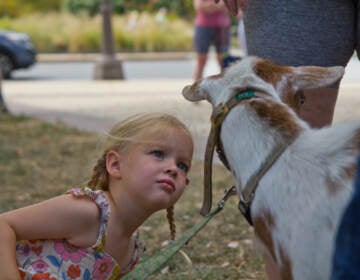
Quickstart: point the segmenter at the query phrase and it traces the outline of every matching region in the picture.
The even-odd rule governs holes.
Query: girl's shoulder
[[[107,230],[107,223],[109,218],[110,212],[110,206],[104,191],[100,190],[93,190],[89,188],[86,187],[82,188],[74,188],[66,192],[76,198],[87,198],[91,200],[97,207],[99,211],[100,215],[100,226],[96,242],[91,246],[94,250],[98,251],[103,250],[106,237]]]
[[[67,193],[77,198],[86,197],[92,200],[101,210],[107,212],[107,214],[110,210],[110,208],[109,203],[103,190],[93,190],[87,187],[82,187],[84,188],[73,188],[67,191]]]

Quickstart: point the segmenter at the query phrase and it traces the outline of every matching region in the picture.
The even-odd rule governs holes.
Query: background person
[[[230,38],[230,18],[227,10],[223,2],[215,4],[213,0],[194,0],[193,2],[196,15],[195,20],[194,42],[194,46],[196,53],[196,64],[194,74],[194,81],[198,80],[202,78],[204,69],[207,61],[209,49],[211,45],[215,46],[219,66],[222,70],[222,63],[223,55],[229,52]]]
[[[136,237],[137,229],[152,213],[167,208],[172,238],[176,235],[173,220],[173,206],[180,197],[189,181],[187,174],[191,165],[193,150],[193,141],[190,133],[183,123],[173,116],[161,114],[145,114],[132,117],[117,124],[110,130],[103,153],[95,165],[91,178],[86,187],[72,189],[67,193],[34,205],[7,212],[0,215],[0,279],[76,279],[117,279],[135,266],[143,249]]]

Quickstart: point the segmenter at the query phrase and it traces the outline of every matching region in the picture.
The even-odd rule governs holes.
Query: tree
[[[0,16],[8,16],[13,17],[20,16],[26,14],[37,12],[57,11],[61,9],[62,1],[64,0],[31,0],[33,1],[25,0],[0,0]]]

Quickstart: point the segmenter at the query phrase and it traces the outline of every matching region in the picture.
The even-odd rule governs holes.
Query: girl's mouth
[[[176,192],[175,191],[176,189],[173,181],[172,180],[164,179],[162,180],[158,180],[158,183],[161,184],[165,191],[169,192],[170,193]]]

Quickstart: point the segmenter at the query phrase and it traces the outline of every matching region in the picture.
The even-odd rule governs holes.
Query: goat
[[[292,67],[279,65],[269,60],[251,56],[245,58],[231,66],[222,74],[205,78],[185,87],[182,92],[185,98],[193,102],[205,99],[213,105],[213,127],[218,127],[218,139],[213,140],[218,143],[221,157],[235,178],[237,191],[241,204],[253,225],[256,238],[259,242],[264,253],[276,265],[279,278],[283,280],[327,280],[330,276],[335,237],[342,214],[353,191],[353,185],[360,145],[360,122],[346,122],[319,129],[313,129],[296,115],[303,101],[302,89],[318,88],[330,85],[339,80],[344,75],[344,68],[340,66],[329,67],[307,66]],[[205,202],[202,211],[206,215],[210,209],[209,202]],[[271,162],[268,167],[264,167],[269,158]],[[254,182],[248,190],[249,181]]]

